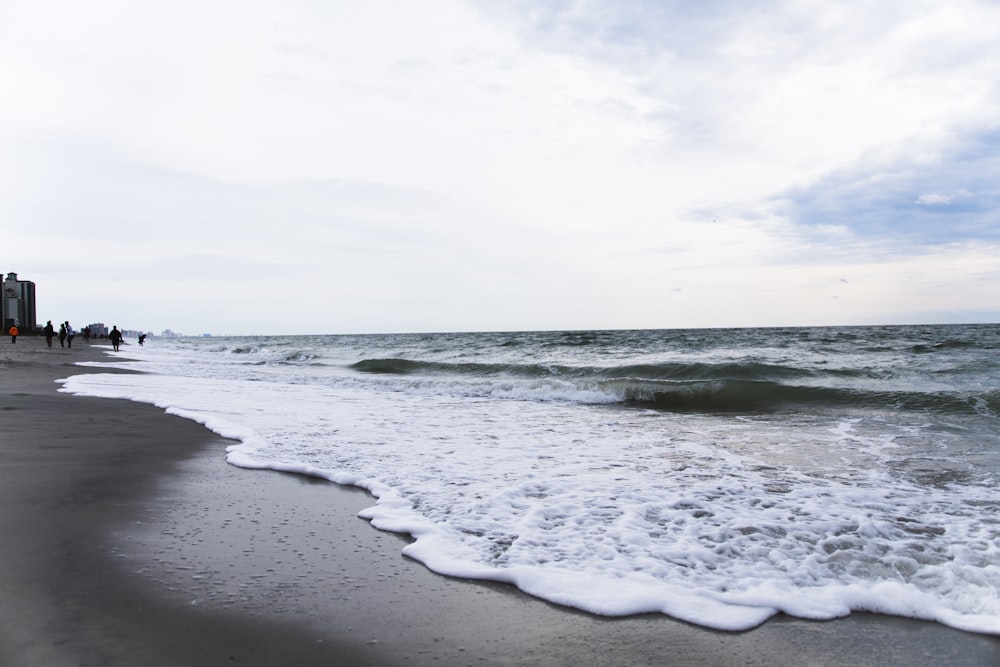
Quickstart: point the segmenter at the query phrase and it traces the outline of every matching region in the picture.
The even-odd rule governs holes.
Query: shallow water
[[[145,347],[129,346],[112,365],[143,369],[144,375],[90,374],[67,379],[65,391],[152,402],[242,442],[227,453],[232,464],[300,472],[370,489],[379,502],[363,513],[379,528],[413,534],[418,539],[405,552],[444,574],[508,581],[544,599],[611,616],[656,611],[721,630],[750,628],[779,611],[805,618],[833,618],[857,609],[929,619],[971,631],[1000,634],[1000,493],[1000,363],[995,359],[1000,326],[931,326],[667,331],[630,331],[151,339]]]

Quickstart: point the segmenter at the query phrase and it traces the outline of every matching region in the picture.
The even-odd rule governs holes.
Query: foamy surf
[[[415,536],[405,552],[441,574],[505,581],[546,600],[607,616],[656,612],[725,631],[751,628],[779,612],[810,619],[829,619],[862,610],[937,621],[967,631],[1000,634],[1000,540],[995,483],[1000,466],[992,328],[896,328],[705,332],[699,341],[689,332],[599,332],[567,339],[565,334],[472,334],[163,341],[133,352],[148,375],[81,375],[64,381],[64,391],[150,402],[241,442],[227,452],[231,464],[307,474],[369,489],[378,501],[362,514],[379,528]],[[763,383],[777,389],[744,406],[705,395],[682,407],[624,397],[604,385],[609,379],[637,383]],[[813,391],[861,399],[810,401]]]

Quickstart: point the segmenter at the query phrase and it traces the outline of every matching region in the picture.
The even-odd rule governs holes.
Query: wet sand
[[[547,604],[506,585],[441,577],[399,554],[406,537],[377,531],[355,514],[374,501],[363,492],[288,474],[237,469],[224,463],[226,441],[194,423],[135,402],[60,395],[54,379],[95,370],[71,365],[76,361],[101,359],[111,347],[90,347],[78,337],[73,350],[45,347],[44,339],[21,336],[16,345],[0,345],[0,665],[70,665],[583,665],[1000,665],[1000,638],[957,631],[937,624],[863,613],[825,623],[778,617],[751,632],[723,633],[692,626],[655,614],[611,620]]]

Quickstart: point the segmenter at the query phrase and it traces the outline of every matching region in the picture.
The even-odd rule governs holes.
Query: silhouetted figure
[[[48,347],[51,348],[55,334],[54,328],[50,320],[49,320],[43,330],[46,341]]]
[[[72,349],[72,343],[75,336],[75,332],[67,320],[65,323],[68,348]]]
[[[146,338],[146,334],[140,334],[138,337],[138,345],[143,346]]]
[[[66,329],[65,323],[61,323],[58,336],[60,343],[61,347],[65,347],[65,342],[67,334]]]
[[[112,330],[109,334],[109,338],[113,346],[114,351],[119,351],[119,347],[122,340],[122,335],[117,328],[116,324]]]

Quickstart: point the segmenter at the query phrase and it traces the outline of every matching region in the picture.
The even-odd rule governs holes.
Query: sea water
[[[858,610],[933,620],[968,631],[1000,634],[1000,325],[890,327],[484,333],[148,339],[145,348],[132,344],[105,365],[141,370],[144,374],[86,374],[64,379],[64,392],[153,403],[238,441],[226,453],[232,465],[296,472],[368,489],[377,500],[361,514],[378,528],[414,536],[403,552],[443,574],[508,582],[535,596],[605,616],[655,612],[726,631],[751,628],[779,612],[810,619],[831,619]]]

